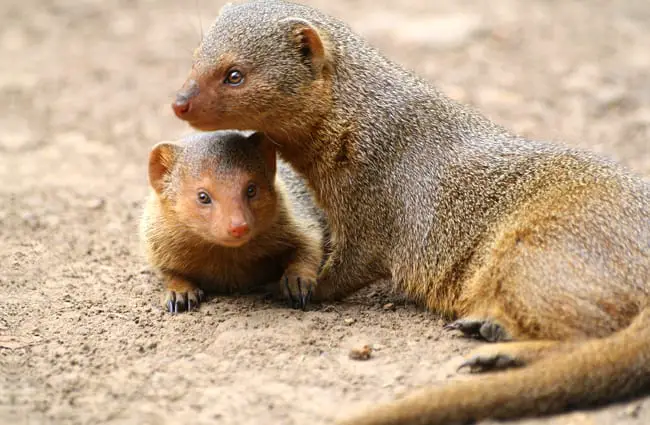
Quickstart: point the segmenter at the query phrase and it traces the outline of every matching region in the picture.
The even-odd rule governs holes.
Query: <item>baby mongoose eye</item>
[[[209,195],[205,192],[203,191],[199,191],[197,197],[198,201],[202,204],[206,204],[206,205],[211,203],[211,199]]]
[[[246,194],[249,199],[255,197],[255,196],[257,192],[257,188],[255,184],[254,183],[250,183],[247,188],[247,190]]]
[[[229,71],[224,81],[225,83],[229,85],[236,86],[240,85],[244,80],[244,76],[243,75],[240,71],[236,70],[233,70]]]

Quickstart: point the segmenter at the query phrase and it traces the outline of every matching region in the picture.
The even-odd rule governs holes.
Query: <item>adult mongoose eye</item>
[[[235,86],[239,85],[243,82],[244,78],[242,73],[240,71],[236,70],[231,70],[227,75],[225,82],[227,84]]]

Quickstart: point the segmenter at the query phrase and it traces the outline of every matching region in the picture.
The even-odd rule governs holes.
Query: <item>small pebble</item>
[[[395,306],[394,303],[388,303],[384,305],[383,304],[383,309],[386,310],[395,310]]]
[[[641,409],[641,404],[633,404],[625,409],[623,412],[624,415],[627,416],[634,418],[638,417]]]
[[[345,324],[350,325],[354,323],[355,323],[356,320],[353,318],[345,318],[344,321]]]
[[[105,204],[105,200],[101,198],[96,198],[90,200],[86,202],[86,208],[92,210],[98,210],[104,207]]]
[[[40,223],[38,218],[35,213],[29,212],[25,212],[21,215],[21,219],[31,228],[35,228],[39,227]]]
[[[371,358],[372,348],[368,345],[364,345],[363,347],[359,348],[353,348],[349,353],[349,358],[355,360],[359,360],[363,361],[368,360]]]

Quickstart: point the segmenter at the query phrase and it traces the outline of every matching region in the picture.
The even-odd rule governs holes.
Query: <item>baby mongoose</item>
[[[487,418],[510,418],[561,411],[648,393],[650,382],[650,183],[619,165],[591,153],[519,137],[470,108],[448,98],[427,81],[388,59],[341,21],[307,6],[276,0],[266,0],[225,6],[195,52],[192,71],[173,105],[176,115],[197,129],[249,128],[266,133],[277,144],[279,155],[304,176],[329,220],[332,250],[319,275],[315,299],[339,299],[376,280],[388,278],[414,300],[452,319],[447,328],[490,341],[512,341],[483,347],[464,364],[473,370],[513,369],[481,379],[455,383],[364,413],[341,423],[352,425],[392,425],[464,423]]]
[[[277,160],[274,145],[259,132],[216,131],[189,135],[179,142],[161,142],[150,151],[148,176],[151,188],[141,223],[141,235],[149,262],[163,276],[166,292],[164,304],[171,313],[197,308],[205,292],[222,293],[245,291],[277,281],[293,307],[305,307],[314,288],[316,277],[323,258],[323,216],[314,203],[306,186],[290,167]]]

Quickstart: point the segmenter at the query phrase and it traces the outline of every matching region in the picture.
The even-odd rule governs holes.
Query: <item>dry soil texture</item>
[[[186,74],[201,32],[215,16],[222,2],[155,0],[2,0],[0,17],[0,310],[0,424],[160,424],[186,422],[198,424],[324,424],[336,416],[369,404],[394,398],[408,390],[453,379],[460,357],[478,344],[443,333],[441,319],[413,306],[379,285],[344,302],[300,313],[255,297],[226,297],[209,300],[197,313],[171,316],[157,307],[161,289],[140,255],[136,228],[147,187],[145,170],[148,151],[154,142],[178,136],[189,129],[173,117],[168,102]],[[318,0],[310,3],[344,19],[391,57],[434,81],[452,97],[476,106],[495,120],[525,135],[589,148],[615,158],[641,174],[650,176],[650,3],[645,0],[547,0],[455,1]],[[650,424],[650,398],[592,411],[518,422],[522,424]],[[366,343],[375,344],[375,356],[367,362],[349,360],[348,349]]]

